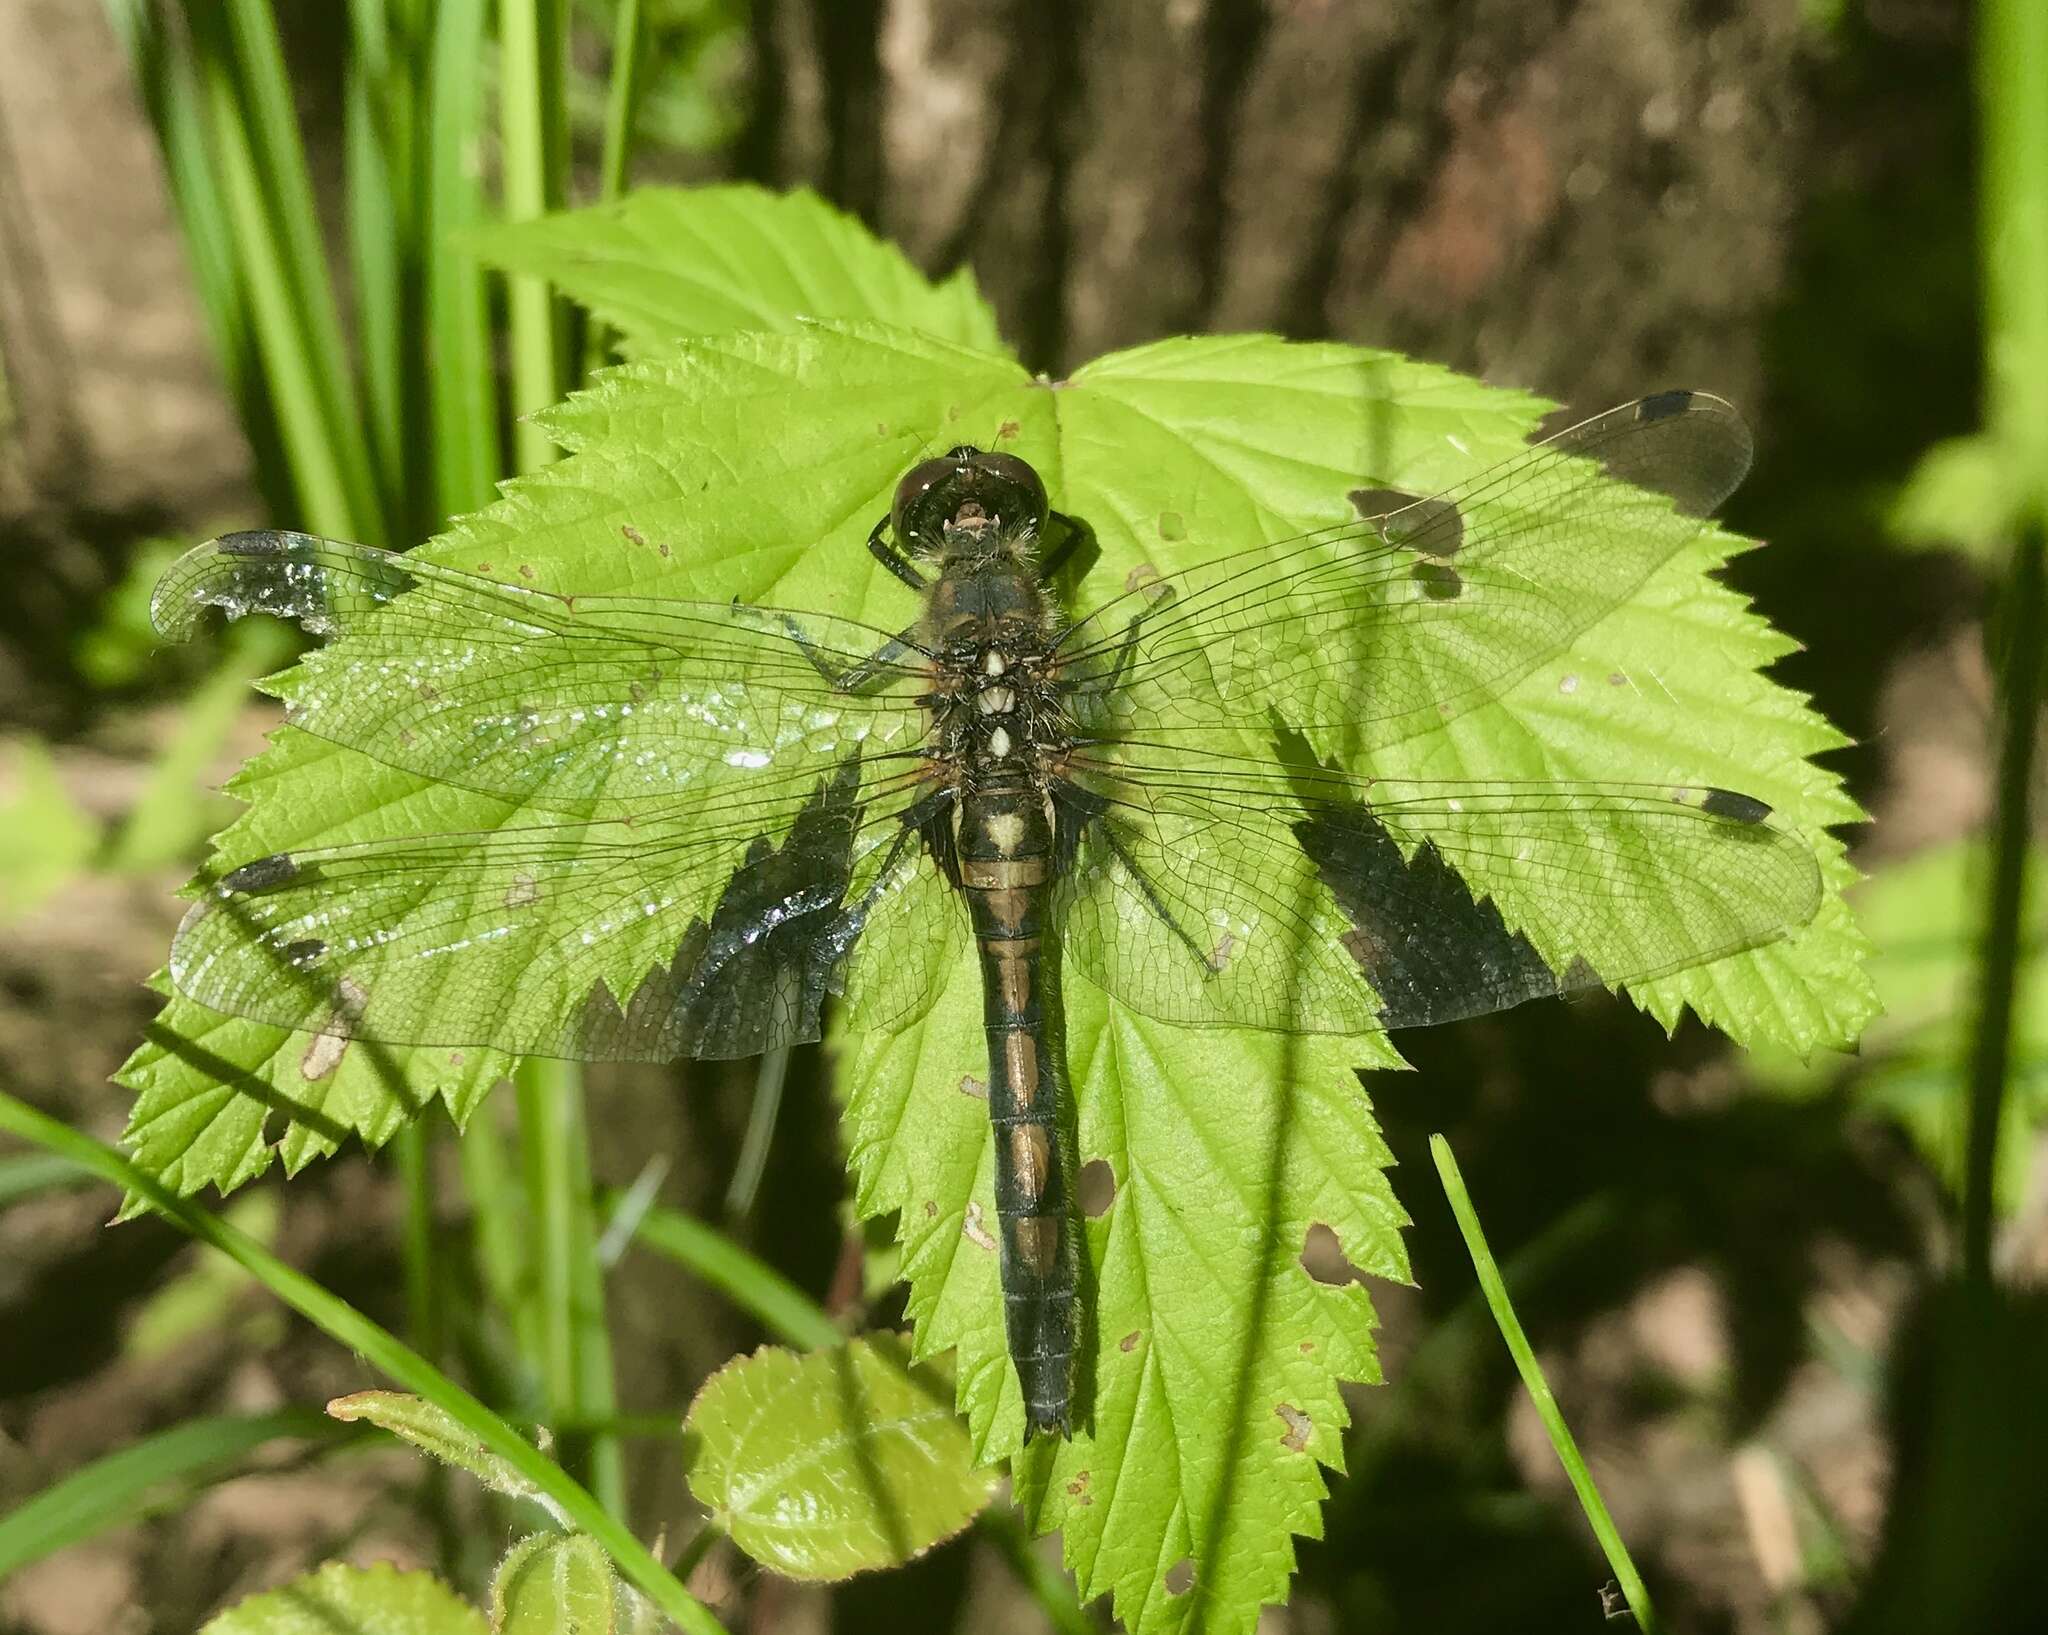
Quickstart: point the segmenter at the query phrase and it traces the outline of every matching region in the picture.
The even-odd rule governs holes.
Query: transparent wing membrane
[[[1099,804],[1061,889],[1061,930],[1068,957],[1096,982],[1135,1008],[1168,1021],[1306,1031],[1353,1032],[1445,1022],[1578,987],[1638,983],[1774,941],[1803,925],[1817,909],[1822,885],[1811,849],[1749,798],[1712,788],[1376,782],[1318,768],[1257,763],[1176,748],[1154,760],[1134,748],[1113,760],[1077,755],[1075,779]],[[1472,880],[1487,882],[1489,899],[1474,898]]]
[[[1619,603],[1706,526],[1705,517],[1740,482],[1752,456],[1749,435],[1729,404],[1704,394],[1674,391],[1595,416],[1449,490],[1336,528],[1228,555],[1149,581],[1098,609],[1066,634],[1060,649],[1073,674],[1074,716],[1084,734],[1200,735],[1226,726],[1264,731],[1274,715],[1298,729],[1340,734],[1347,751],[1368,752],[1438,726],[1530,672]],[[1359,491],[1354,503],[1379,505],[1386,496]]]
[[[299,534],[267,532],[227,536],[186,554],[165,575],[152,598],[155,623],[168,636],[184,638],[209,606],[290,617],[318,635],[347,639],[312,653],[277,685],[293,725],[409,772],[532,806],[590,817],[622,815],[697,784],[740,784],[762,770],[824,772],[854,750],[870,754],[917,743],[927,723],[910,696],[920,670],[884,662],[859,692],[829,681],[887,647],[888,632],[826,616],[703,602],[555,595],[369,548]]]
[[[824,996],[844,981],[857,930],[855,882],[901,827],[895,813],[918,782],[918,772],[847,763],[825,779],[784,779],[779,795],[740,805],[721,822],[682,821],[670,814],[627,821],[573,821],[278,854],[224,872],[188,914],[174,941],[170,973],[182,993],[212,1008],[287,1028],[409,1045],[494,1046],[519,1053],[607,1060],[737,1056],[818,1037]]]
[[[335,640],[274,684],[296,726],[408,772],[530,807],[516,826],[258,857],[213,877],[177,935],[170,969],[180,991],[206,1006],[287,1028],[393,1043],[604,1059],[738,1056],[820,1037],[827,999],[841,995],[856,1028],[898,1029],[921,1018],[967,946],[952,838],[979,763],[935,724],[964,695],[1009,721],[1020,693],[992,652],[958,676],[909,638],[813,612],[647,597],[564,595],[301,533],[233,534],[181,557],[158,586],[152,612],[166,635],[187,635],[208,607],[279,614]],[[1446,1021],[1577,988],[1639,983],[1788,936],[1816,912],[1822,887],[1812,850],[1755,800],[1716,788],[1369,781],[1326,765],[1433,728],[1526,675],[1627,596],[1698,533],[1749,464],[1748,434],[1720,399],[1669,392],[1597,416],[1436,496],[1356,492],[1360,521],[1145,580],[1053,639],[1053,685],[1074,737],[1033,745],[1056,816],[1052,924],[1064,960],[1134,1009],[1171,1022],[1355,1034]]]

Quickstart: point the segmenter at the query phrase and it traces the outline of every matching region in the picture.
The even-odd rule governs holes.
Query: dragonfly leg
[[[921,592],[927,588],[927,581],[911,561],[885,539],[884,535],[890,526],[890,518],[886,516],[878,520],[867,539],[867,548],[893,575],[912,589]]]
[[[912,648],[918,627],[913,625],[889,640],[865,658],[846,666],[836,666],[810,638],[800,622],[792,615],[784,614],[782,622],[787,633],[820,675],[839,691],[856,692]]]
[[[1083,522],[1053,512],[1049,521],[1059,524],[1062,532],[1058,541],[1040,557],[1037,567],[1037,575],[1042,582],[1050,582],[1073,557],[1080,547],[1093,539],[1092,531]]]
[[[1211,956],[1175,917],[1148,876],[1111,824],[1104,820],[1101,831],[1104,841],[1139,889],[1151,911],[1174,933],[1196,959],[1206,966],[1210,965]]]

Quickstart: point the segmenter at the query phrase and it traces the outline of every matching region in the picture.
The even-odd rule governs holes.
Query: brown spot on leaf
[[[1296,1452],[1305,1451],[1313,1430],[1313,1423],[1309,1416],[1292,1405],[1284,1402],[1275,1405],[1275,1413],[1288,1427],[1282,1438],[1283,1445]]]
[[[1091,1479],[1091,1472],[1083,1468],[1066,1486],[1067,1493],[1078,1504],[1086,1505],[1092,1503],[1092,1496],[1089,1491]]]
[[[622,524],[620,530],[624,538],[634,545],[645,546],[647,541],[644,535],[635,527],[629,524]]]
[[[987,1095],[987,1086],[985,1082],[969,1073],[962,1076],[957,1089],[963,1094],[978,1099],[986,1100]]]
[[[1134,1330],[1123,1336],[1119,1343],[1119,1350],[1126,1355],[1135,1350],[1140,1340],[1140,1331]]]
[[[518,566],[517,571],[520,576],[529,581],[536,580],[535,570],[528,564],[523,563]]]
[[[978,1247],[991,1252],[996,1251],[997,1243],[984,1224],[983,1212],[978,1201],[970,1201],[963,1220],[962,1234]]]

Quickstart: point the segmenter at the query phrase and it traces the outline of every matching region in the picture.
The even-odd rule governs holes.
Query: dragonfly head
[[[1045,523],[1049,508],[1045,488],[1033,467],[1018,456],[960,445],[942,457],[927,460],[912,468],[898,484],[890,520],[900,546],[918,555],[944,556],[949,535],[965,534],[977,542],[1025,525],[1034,535]]]

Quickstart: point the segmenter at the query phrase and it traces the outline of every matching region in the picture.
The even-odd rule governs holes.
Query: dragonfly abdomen
[[[988,1100],[995,1141],[995,1201],[1000,1230],[1000,1269],[1009,1346],[1026,1404],[1027,1435],[1070,1433],[1078,1263],[1060,1137],[1062,1073],[1056,1050],[1047,1048],[1042,924],[1052,863],[1052,836],[1042,793],[1021,780],[1017,786],[973,790],[963,797],[958,834],[959,880],[967,898],[981,962],[989,1059]]]

